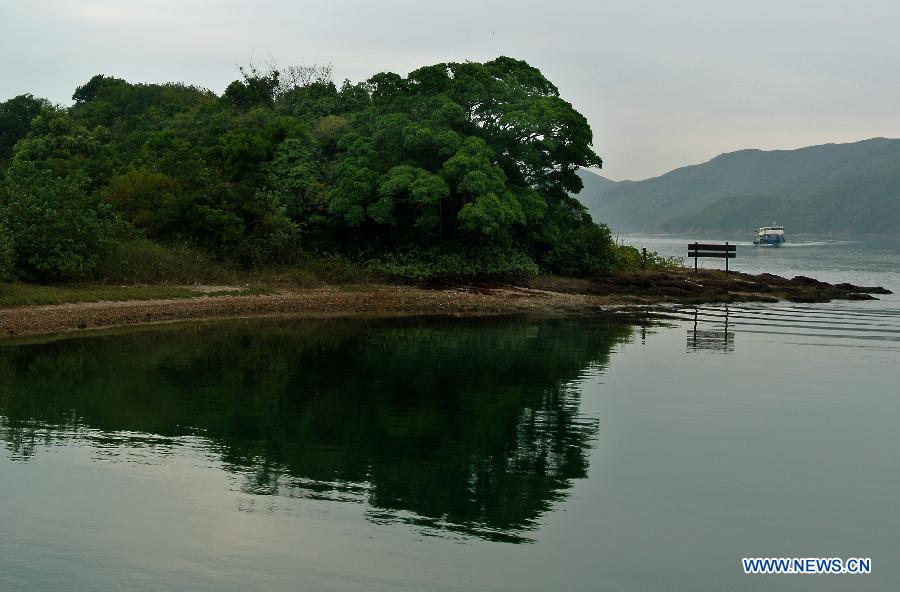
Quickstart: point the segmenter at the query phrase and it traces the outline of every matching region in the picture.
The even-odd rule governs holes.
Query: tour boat
[[[770,226],[764,226],[756,229],[753,241],[754,245],[767,246],[779,246],[785,242],[784,230],[783,226],[777,225],[772,225]]]

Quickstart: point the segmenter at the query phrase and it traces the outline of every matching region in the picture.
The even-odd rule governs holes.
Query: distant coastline
[[[811,146],[794,150],[744,150],[723,154],[705,163],[682,167],[660,176],[639,181],[614,182],[588,169],[578,172],[585,187],[577,196],[594,217],[620,232],[652,233],[737,233],[775,221],[786,226],[792,236],[871,237],[900,237],[900,139],[873,138],[853,143]]]

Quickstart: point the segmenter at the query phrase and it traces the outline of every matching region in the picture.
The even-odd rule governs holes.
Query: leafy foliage
[[[626,271],[670,269],[682,268],[684,264],[684,259],[676,256],[661,256],[655,251],[647,251],[645,255],[635,247],[626,245],[619,245],[616,250],[616,257],[615,268]]]
[[[380,259],[371,261],[369,265],[373,272],[393,279],[410,282],[442,282],[488,280],[517,280],[535,274],[540,270],[532,260],[520,252],[509,248],[490,248],[473,253],[458,249],[449,252],[432,249],[421,249],[388,255]]]
[[[54,177],[45,172],[25,171],[14,171],[0,187],[0,209],[5,211],[17,268],[26,278],[43,281],[75,280],[90,276],[101,262],[113,249],[122,230],[111,208],[88,196],[79,184],[69,179]]]
[[[13,278],[15,262],[15,253],[13,250],[12,238],[4,221],[0,218],[0,281],[7,281]]]
[[[237,284],[239,275],[225,265],[214,260],[204,252],[184,244],[177,243],[164,245],[145,239],[136,239],[121,242],[99,267],[96,274],[105,282],[121,285],[138,285],[142,284],[159,285],[167,284],[182,285],[197,283],[232,285]]]
[[[263,71],[250,65],[219,97],[204,89],[176,84],[135,84],[99,74],[75,91],[73,107],[63,109],[22,96],[1,105],[0,113],[15,112],[6,143],[12,142],[9,191],[18,196],[14,206],[30,213],[30,222],[18,222],[14,234],[30,246],[22,251],[16,242],[17,262],[27,274],[60,279],[89,274],[112,239],[106,227],[118,216],[144,237],[162,243],[189,244],[219,259],[250,265],[295,261],[304,252],[367,261],[394,276],[420,280],[516,276],[544,271],[581,274],[609,272],[616,264],[615,247],[606,228],[593,223],[584,207],[568,195],[582,188],[577,169],[602,163],[590,148],[592,133],[584,117],[559,96],[558,89],[536,69],[522,61],[504,57],[485,63],[444,63],[418,69],[406,77],[380,72],[364,83],[334,85],[329,67],[300,67]],[[52,220],[59,230],[77,235],[71,254],[38,245],[24,225],[77,211],[72,220]],[[15,179],[21,169],[35,172],[47,185]],[[52,201],[47,186],[60,192]],[[99,237],[90,246],[85,233]]]
[[[32,120],[43,110],[50,106],[48,101],[34,97],[30,94],[24,94],[0,103],[0,165],[9,158],[16,143],[28,133]]]

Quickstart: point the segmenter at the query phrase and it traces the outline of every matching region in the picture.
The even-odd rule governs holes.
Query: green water
[[[900,356],[900,308],[890,296],[883,301],[819,305],[749,305],[671,310],[673,318],[644,327],[581,319],[381,320],[306,321],[277,319],[149,328],[31,343],[0,342],[0,590],[359,590],[891,590],[900,588],[900,400],[897,387]],[[746,556],[872,557],[873,573],[867,576],[745,576],[739,560]]]

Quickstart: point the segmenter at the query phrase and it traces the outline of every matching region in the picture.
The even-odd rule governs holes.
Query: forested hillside
[[[839,235],[882,234],[900,235],[900,140],[879,138],[849,144],[831,144],[800,149],[771,151],[747,150],[722,155],[704,164],[680,168],[665,175],[639,182],[622,182],[590,192],[586,190],[581,197],[594,216],[604,220],[616,231],[672,232],[703,231],[745,232],[775,219],[789,227],[791,233],[823,233]]]
[[[391,73],[377,74],[364,83],[335,85],[328,68],[302,67],[262,71],[250,67],[219,96],[208,90],[180,84],[136,84],[100,74],[75,90],[71,107],[60,107],[26,94],[0,104],[0,272],[30,280],[55,281],[98,277],[127,250],[133,258],[160,256],[160,250],[187,249],[244,267],[289,264],[309,255],[332,255],[358,262],[380,273],[405,279],[458,279],[520,276],[540,271],[573,274],[606,272],[633,262],[633,253],[615,247],[605,226],[595,224],[574,195],[582,188],[577,170],[602,164],[591,148],[592,132],[584,117],[559,96],[558,89],[535,68],[505,56],[486,63],[448,63],[419,68],[405,77]]]
[[[592,171],[585,169],[581,169],[577,173],[583,184],[583,188],[581,194],[586,196],[595,195],[599,193],[604,192],[616,184],[616,182]]]

